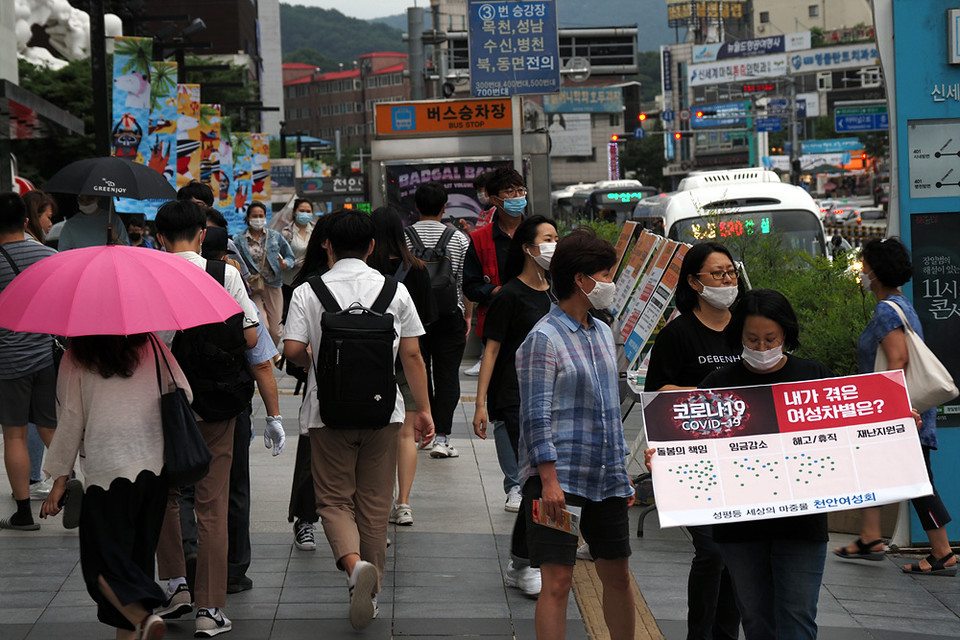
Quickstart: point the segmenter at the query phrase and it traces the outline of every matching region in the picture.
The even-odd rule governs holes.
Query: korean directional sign
[[[887,130],[889,126],[887,109],[886,105],[869,105],[871,106],[835,107],[835,130],[839,133],[846,132]]]
[[[561,62],[559,52],[556,5],[555,0],[485,2],[472,0],[469,4],[469,43],[471,92],[474,97],[504,97],[513,95],[551,93],[559,90]]]

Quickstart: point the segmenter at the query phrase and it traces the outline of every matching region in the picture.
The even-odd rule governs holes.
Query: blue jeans
[[[504,476],[503,482],[504,492],[508,493],[512,487],[519,487],[519,468],[516,454],[513,448],[508,431],[503,421],[493,421],[494,438],[499,465]]]
[[[718,543],[725,563],[730,573],[740,603],[743,629],[747,640],[815,640],[817,636],[816,613],[825,560],[827,542],[774,539],[739,543]]]
[[[41,469],[45,450],[45,446],[38,433],[35,424],[31,422],[28,426],[28,434],[27,443],[30,460],[30,483],[36,483],[43,480],[43,475]]]

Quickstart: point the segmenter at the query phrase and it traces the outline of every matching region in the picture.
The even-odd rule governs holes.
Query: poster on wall
[[[214,194],[219,193],[219,153],[221,130],[221,115],[220,104],[201,104],[200,109],[201,162],[200,167],[200,181],[210,186]]]
[[[152,38],[116,37],[114,41],[112,122],[111,135],[111,154],[117,157],[143,163],[142,145],[148,134],[151,105],[151,80]]]
[[[232,212],[233,203],[232,188],[234,175],[232,146],[230,133],[225,127],[221,127],[220,143],[218,152],[219,160],[219,168],[218,183],[219,191],[214,194],[217,208],[225,215]]]
[[[956,346],[956,338],[960,333],[960,297],[957,292],[960,279],[960,250],[955,239],[960,237],[960,213],[929,213],[910,216],[914,275],[913,282],[913,303],[920,318],[926,344],[944,364],[955,380],[960,380],[960,353]],[[937,427],[960,427],[960,398],[938,408]]]
[[[177,184],[179,189],[193,180],[199,180],[201,172],[200,84],[177,84]]]
[[[649,447],[656,450],[651,467],[661,526],[718,524],[822,513],[891,503],[932,493],[902,370],[765,386],[642,393],[643,415]]]
[[[473,186],[473,180],[481,173],[503,167],[512,168],[512,160],[474,160],[456,159],[456,160],[432,163],[400,164],[386,164],[383,169],[386,180],[386,202],[399,210],[405,226],[418,221],[414,200],[414,195],[418,187],[425,182],[436,181],[444,186],[448,194],[448,201],[444,221],[453,223],[468,232],[472,232],[482,209]]]
[[[550,156],[555,157],[591,156],[593,152],[591,134],[591,113],[551,113],[547,114],[548,122],[548,132],[550,140]]]
[[[270,203],[272,190],[271,185],[271,174],[270,155],[269,134],[263,133],[251,133],[252,159],[251,173],[252,177],[252,200],[267,203],[268,219],[272,210]]]

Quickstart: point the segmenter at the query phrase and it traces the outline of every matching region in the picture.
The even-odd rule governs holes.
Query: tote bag
[[[903,323],[908,353],[908,361],[905,373],[907,389],[911,404],[919,413],[948,402],[957,397],[960,393],[947,369],[932,352],[910,325],[901,309],[896,303],[887,300],[882,301],[894,308]],[[882,346],[878,346],[874,371],[888,370],[888,361]]]
[[[184,389],[174,385],[174,390],[164,393],[157,344],[153,343],[158,385],[161,403],[161,413],[164,442],[164,467],[172,486],[187,486],[196,483],[208,473],[212,455],[200,431]],[[165,354],[161,354],[169,373],[170,367]],[[157,339],[151,335],[152,341]]]

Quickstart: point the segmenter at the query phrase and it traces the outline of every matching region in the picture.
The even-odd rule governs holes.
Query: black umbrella
[[[76,161],[68,165],[56,173],[42,188],[46,192],[123,197],[137,199],[175,199],[176,191],[163,175],[147,166],[125,159],[113,157],[100,157]]]

